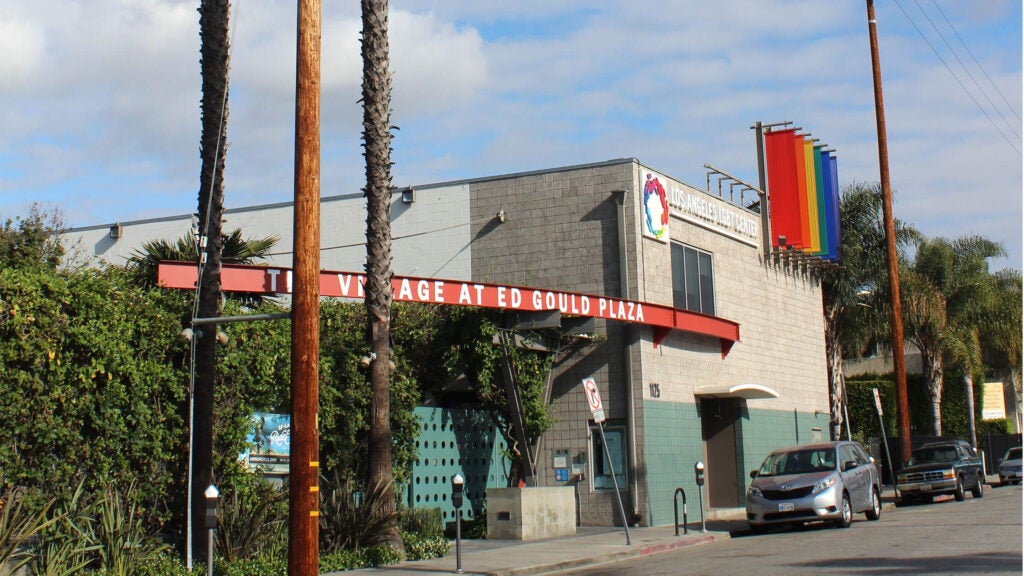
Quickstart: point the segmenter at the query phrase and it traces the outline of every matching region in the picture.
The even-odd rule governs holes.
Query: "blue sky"
[[[751,182],[757,179],[752,123],[791,120],[838,150],[840,184],[878,181],[878,159],[865,3],[857,0],[677,0],[583,1],[393,0],[390,17],[394,95],[394,184],[429,183],[631,157],[700,188],[705,184],[704,162]],[[79,227],[196,211],[199,178],[200,82],[197,0],[6,0],[0,15],[0,219],[24,215],[33,202],[61,209],[68,226]],[[895,215],[930,236],[982,235],[1002,243],[1009,254],[994,266],[1022,268],[1021,2],[1017,0],[880,0],[876,2]],[[235,0],[225,205],[230,208],[291,200],[293,178],[295,2]],[[323,2],[322,194],[357,193],[363,185],[358,2]]]

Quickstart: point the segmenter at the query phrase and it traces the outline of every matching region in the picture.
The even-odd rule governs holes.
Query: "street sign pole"
[[[877,388],[873,388],[873,394],[880,425],[880,429],[890,473],[892,476],[895,496],[899,498],[899,493],[897,475],[892,463],[886,432],[884,426],[882,405],[879,393]]]
[[[627,545],[631,545],[629,526],[629,519],[626,517],[614,466],[606,438],[603,423],[606,418],[599,390],[594,379],[590,377],[583,379],[584,390],[596,424],[597,423],[605,455],[611,475],[617,503],[624,526],[626,537]]]
[[[617,502],[621,517],[623,521],[626,537],[627,545],[631,545],[629,526],[629,519],[625,516],[624,509],[614,467],[606,439],[603,426],[603,419],[598,424],[604,450],[610,469]]]

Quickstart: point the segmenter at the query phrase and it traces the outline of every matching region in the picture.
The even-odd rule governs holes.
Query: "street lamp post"
[[[452,479],[452,502],[455,509],[456,521],[456,562],[457,560],[456,571],[457,574],[463,574],[461,559],[461,508],[463,503],[464,483],[464,479],[461,475],[457,474]]]
[[[208,576],[213,576],[214,542],[214,533],[217,526],[217,507],[219,499],[219,490],[211,483],[204,492],[206,503],[205,524],[208,531],[208,555],[207,568]]]

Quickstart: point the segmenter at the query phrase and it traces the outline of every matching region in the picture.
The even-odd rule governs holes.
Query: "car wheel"
[[[849,497],[848,495],[844,493],[841,504],[841,517],[835,521],[835,527],[840,528],[847,528],[851,525],[853,513]]]
[[[954,496],[956,501],[961,501],[965,500],[965,491],[962,478],[963,477],[957,476],[956,481],[954,492]]]
[[[875,521],[880,519],[882,509],[881,502],[877,489],[872,488],[872,504],[870,509],[866,513],[867,520]]]
[[[983,498],[984,494],[983,478],[979,475],[974,486],[971,491],[973,498]]]

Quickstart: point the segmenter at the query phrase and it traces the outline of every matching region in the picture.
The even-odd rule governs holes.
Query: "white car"
[[[1022,478],[1022,448],[1018,446],[1009,449],[1000,461],[998,468],[998,472],[1001,485],[1020,482]]]
[[[759,469],[751,472],[752,483],[746,494],[747,521],[753,531],[775,524],[798,524],[817,521],[829,521],[839,528],[849,527],[854,514],[863,512],[869,520],[878,520],[881,514],[881,486],[878,473],[873,461],[858,443],[841,441],[794,446],[774,451],[767,456]]]

